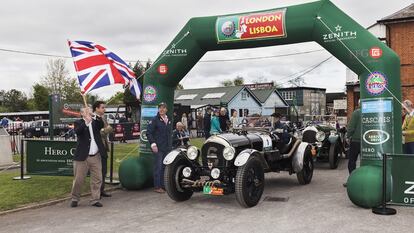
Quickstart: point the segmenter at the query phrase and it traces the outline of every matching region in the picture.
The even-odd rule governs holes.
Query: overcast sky
[[[38,0],[34,1],[12,0],[3,1],[0,10],[0,48],[70,56],[66,40],[88,40],[104,45],[125,60],[154,60],[166,47],[177,33],[191,17],[225,14],[262,10],[310,2],[305,0],[236,0],[181,0],[177,1],[161,0],[137,0],[119,1],[89,0],[75,1]],[[269,81],[284,82],[288,76],[313,65],[329,57],[329,53],[325,51],[315,53],[271,59],[218,63],[198,63],[181,82],[185,88],[197,88],[217,86],[221,80],[234,78],[239,75],[245,78],[246,83],[251,83],[258,78]],[[46,72],[45,68],[48,58],[0,51],[0,74],[1,82],[0,89],[18,89],[30,94],[32,85]],[[362,25],[366,27],[371,25],[379,19],[389,15],[411,4],[414,0],[382,0],[372,1],[350,0],[332,0],[336,5]],[[332,59],[319,68],[304,76],[306,86],[324,87],[329,92],[344,90],[345,78],[345,66],[338,60]],[[207,53],[202,60],[217,59],[225,59],[266,56],[320,49],[322,48],[314,42],[305,44]],[[109,97],[122,88],[111,87],[93,91],[101,96]],[[72,76],[76,76],[71,59],[67,59],[67,66]]]

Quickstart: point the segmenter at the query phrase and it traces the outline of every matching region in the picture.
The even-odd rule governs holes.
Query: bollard
[[[20,172],[20,176],[12,178],[14,179],[12,180],[22,180],[31,179],[31,177],[29,176],[24,176],[24,139],[21,139],[20,151],[21,159]]]
[[[383,215],[394,215],[396,214],[396,210],[392,208],[387,208],[386,203],[386,191],[387,179],[386,175],[387,171],[386,166],[387,162],[387,155],[385,152],[383,155],[383,175],[382,180],[383,182],[382,187],[382,203],[380,207],[376,207],[372,209],[372,211],[374,214]]]

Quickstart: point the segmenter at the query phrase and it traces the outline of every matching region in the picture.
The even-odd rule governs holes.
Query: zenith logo
[[[336,32],[338,32],[342,30],[342,26],[338,25],[335,27]]]
[[[404,191],[404,194],[409,194],[414,195],[414,182],[412,181],[405,181],[405,184],[410,185],[411,185],[409,188]]]

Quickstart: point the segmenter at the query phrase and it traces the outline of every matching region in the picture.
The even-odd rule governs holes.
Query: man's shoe
[[[165,193],[165,190],[161,188],[156,188],[158,189],[154,189],[154,192],[161,193],[159,194]]]
[[[95,202],[97,203],[92,204],[92,206],[99,207],[103,207],[103,205],[99,202]]]
[[[70,205],[70,207],[72,207],[73,208],[78,206],[78,202],[76,201],[72,201]]]
[[[108,193],[104,192],[101,192],[101,197],[112,197],[112,195]]]
[[[343,183],[343,187],[347,187],[347,183]]]

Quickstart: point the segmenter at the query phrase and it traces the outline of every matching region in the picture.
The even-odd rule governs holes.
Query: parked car
[[[37,120],[32,123],[29,127],[22,130],[21,133],[27,138],[37,137],[48,136],[49,134],[49,120]],[[54,127],[54,135],[63,136],[64,136],[67,131],[70,130],[69,126],[64,124],[55,124]]]
[[[9,134],[18,133],[23,129],[23,121],[14,121],[10,120],[9,119],[8,124],[6,129]]]
[[[338,130],[330,125],[318,124],[314,124],[310,123],[302,132],[302,141],[312,144],[312,153],[317,155],[313,157],[318,161],[329,162],[330,169],[335,169],[338,167],[341,155],[345,150],[343,145],[343,141]]]
[[[313,174],[313,161],[311,155],[311,146],[292,136],[288,144],[283,143],[278,132],[252,128],[248,129],[244,128],[230,133],[212,136],[205,141],[201,149],[191,146],[187,148],[178,148],[170,152],[163,161],[166,166],[164,177],[165,187],[170,198],[178,202],[188,200],[196,192],[202,192],[209,195],[224,195],[234,193],[239,204],[244,207],[252,207],[258,204],[264,190],[264,173],[286,171],[290,174],[296,173],[299,184],[305,185],[311,182]]]

